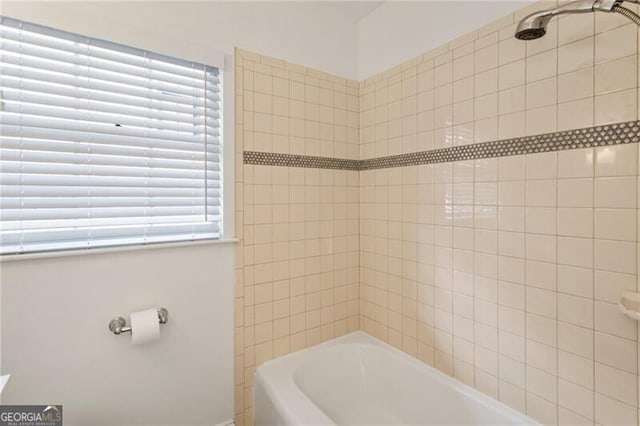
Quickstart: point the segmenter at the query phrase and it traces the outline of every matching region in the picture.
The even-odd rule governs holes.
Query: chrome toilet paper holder
[[[122,333],[131,332],[131,327],[126,325],[126,319],[123,317],[116,317],[109,322],[109,330],[116,335],[118,335]],[[168,322],[168,318],[169,314],[167,309],[162,307],[157,309],[159,324],[165,324]]]

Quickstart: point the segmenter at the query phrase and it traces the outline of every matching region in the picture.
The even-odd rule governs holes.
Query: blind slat
[[[155,158],[151,156],[133,155],[124,156],[106,155],[98,153],[85,151],[65,152],[37,151],[13,149],[7,149],[3,146],[0,150],[0,156],[3,160],[21,164],[33,163],[33,167],[39,167],[41,163],[48,164],[53,164],[72,167],[78,164],[89,164],[99,166],[110,166],[114,164],[138,169],[142,168],[184,170],[191,170],[198,169],[204,159],[204,153],[195,153],[192,159],[179,159]],[[207,160],[216,163],[220,160],[216,154],[209,154]]]
[[[80,197],[85,196],[102,197],[204,197],[205,188],[172,188],[128,187],[68,187],[60,186],[55,189],[56,197]],[[0,197],[23,197],[23,199],[45,197],[51,197],[51,190],[50,186],[5,185],[0,190]],[[211,181],[207,189],[208,197],[219,197],[220,193],[219,189],[213,186]]]
[[[61,175],[99,177],[119,177],[142,178],[152,179],[157,177],[162,178],[179,179],[204,180],[206,172],[200,163],[200,167],[194,166],[192,170],[169,169],[146,167],[129,167],[121,165],[77,164],[35,163],[30,163],[23,161],[9,161],[2,159],[2,172],[8,174],[12,173],[26,175],[34,174]],[[219,171],[214,168],[214,172]]]
[[[92,196],[78,197],[65,197],[59,196],[37,197],[4,197],[0,198],[0,203],[3,209],[34,209],[87,208],[110,207],[179,207],[188,205],[197,207],[211,205],[217,205],[220,201],[215,197],[171,197],[149,197],[145,196],[133,197],[98,197],[91,195]]]
[[[220,158],[220,145],[208,143],[206,154],[203,150],[189,151],[162,149],[155,147],[142,147],[127,145],[111,145],[82,142],[30,139],[27,144],[23,143],[25,138],[3,136],[0,140],[0,157],[17,151],[27,155],[31,152],[36,153],[51,153],[52,155],[79,154],[91,153],[95,157],[102,156],[112,156],[136,158],[142,157],[161,161],[165,159],[175,161],[186,160],[190,161],[197,160],[202,161],[205,157],[210,161],[218,162]]]
[[[9,185],[23,186],[34,185],[48,185],[52,187],[61,186],[99,186],[122,186],[167,187],[190,188],[205,188],[205,180],[200,180],[173,178],[161,178],[147,179],[143,177],[103,176],[92,176],[90,180],[77,175],[61,175],[5,173],[0,173],[0,183],[2,186]],[[211,181],[215,179],[207,176],[209,182],[207,186],[211,185]],[[214,173],[207,173],[214,175]]]
[[[203,143],[205,131],[217,137],[218,129],[210,126],[199,129],[198,133],[191,133],[184,131],[169,131],[152,128],[146,129],[141,127],[125,126],[119,127],[112,123],[102,123],[91,121],[62,118],[43,115],[29,115],[3,111],[3,116],[0,118],[3,125],[12,125],[21,127],[23,131],[27,131],[31,128],[42,128],[47,129],[73,131],[77,137],[91,133],[98,133],[123,137],[135,137],[159,139],[171,142]]]
[[[132,235],[132,231],[149,236],[166,234],[164,233],[182,234],[195,231],[212,233],[220,230],[214,225],[186,221],[182,223],[160,223],[148,225],[135,224],[123,226],[119,225],[104,226],[99,228],[93,227],[82,227],[73,229],[67,228],[60,228],[55,230],[51,230],[51,235],[49,235],[45,241],[40,238],[41,234],[36,230],[27,230],[22,236],[17,232],[7,232],[7,238],[8,242],[18,242],[22,239],[34,242],[49,242],[57,240],[60,241],[72,241],[73,239],[81,237],[87,239],[92,237],[93,239],[110,238],[118,236],[128,237]]]
[[[26,209],[5,209],[4,207],[0,213],[0,220],[5,221],[51,220],[62,219],[70,219],[87,217],[96,218],[124,218],[140,216],[169,216],[190,214],[197,217],[203,217],[205,213],[203,206],[193,206],[187,205],[185,206],[140,207],[131,207],[127,206],[117,207],[77,208]]]
[[[200,223],[197,215],[188,214],[186,215],[174,215],[149,217],[145,216],[135,217],[127,217],[125,224],[122,217],[106,218],[78,219],[32,220],[27,222],[11,221],[13,222],[3,222],[2,229],[6,234],[18,234],[21,232],[35,233],[41,231],[46,231],[53,234],[56,230],[71,229],[92,229],[110,227],[130,227],[134,225],[147,225],[188,224]],[[219,214],[211,216],[219,221]],[[209,226],[217,226],[217,223],[210,223]]]
[[[102,113],[113,115],[122,115],[157,120],[163,120],[191,125],[195,122],[201,125],[207,119],[213,118],[219,119],[219,111],[210,108],[198,107],[197,110],[183,111],[158,110],[148,106],[132,106],[115,103],[105,102],[82,98],[63,95],[51,95],[46,93],[30,92],[23,89],[3,88],[3,94],[4,108],[7,112],[7,102],[15,104],[25,112],[24,108],[31,106],[45,106],[49,108],[72,108],[96,115]]]
[[[0,245],[2,254],[98,247],[220,237],[222,200],[221,168],[221,75],[218,69],[149,52],[11,19],[0,16]]]
[[[151,92],[144,87],[128,85],[120,81],[104,81],[93,79],[78,79],[71,75],[63,73],[58,73],[48,70],[25,67],[18,67],[3,63],[2,78],[9,82],[17,80],[21,83],[28,83],[28,87],[46,92],[56,90],[63,93],[82,90],[87,92],[90,96],[97,94],[104,96],[113,95],[111,96],[126,97],[131,102],[160,102],[166,105],[182,106],[187,108],[199,105],[200,101],[193,103],[193,99],[178,97],[166,92]],[[210,89],[207,93],[207,97],[212,100],[219,100],[218,91]],[[34,85],[37,81],[41,85]],[[12,84],[7,87],[14,87]]]
[[[13,125],[3,123],[3,116],[0,116],[0,130],[1,138],[10,137],[23,140],[41,139],[52,140],[64,142],[87,143],[94,145],[110,145],[156,149],[172,150],[188,152],[200,151],[202,148],[202,143],[197,141],[193,142],[186,142],[174,140],[173,142],[163,139],[158,139],[148,136],[119,135],[104,133],[84,132],[62,129],[54,129],[43,127],[26,127],[19,124]],[[207,135],[207,148],[219,145],[221,139],[216,135]]]
[[[23,233],[20,237],[8,233],[6,240],[3,245],[13,252],[18,252],[26,243],[32,252],[38,252],[56,250],[105,247],[132,244],[143,244],[168,241],[184,241],[208,238],[220,238],[220,228],[212,224],[190,223],[183,224],[135,226],[125,227],[119,226],[104,228],[99,228],[68,230],[61,232],[50,231],[46,239],[39,238],[42,234],[36,231]],[[140,237],[134,237],[130,235],[140,235]],[[79,247],[79,241],[83,241]]]

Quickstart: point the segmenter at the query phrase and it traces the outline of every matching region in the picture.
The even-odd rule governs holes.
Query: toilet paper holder
[[[116,335],[127,332],[131,332],[131,327],[126,325],[126,319],[123,317],[116,317],[109,322],[109,330]],[[157,309],[159,324],[166,324],[168,321],[168,310],[162,307]]]

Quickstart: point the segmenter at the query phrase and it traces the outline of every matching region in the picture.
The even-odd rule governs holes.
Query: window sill
[[[207,239],[188,241],[167,242],[163,243],[128,245],[121,246],[90,249],[81,249],[57,251],[4,255],[0,255],[0,262],[6,262],[50,258],[91,255],[98,254],[124,252],[185,247],[190,247],[208,245],[224,245],[237,243],[239,238],[225,238],[223,239]]]

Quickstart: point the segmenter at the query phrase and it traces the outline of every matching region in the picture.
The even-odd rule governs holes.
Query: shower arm
[[[619,6],[624,0],[577,0],[562,4],[556,8],[539,12],[540,14],[544,14],[543,19],[547,20],[547,21],[559,15],[569,14],[588,13],[596,11],[608,12],[612,12],[616,6]],[[640,1],[640,0],[634,0],[634,2]]]
[[[563,4],[553,9],[537,11],[523,18],[519,23],[516,29],[516,38],[523,40],[531,40],[539,38],[545,35],[547,26],[551,19],[560,15],[596,12],[613,12],[621,14],[635,23],[640,26],[640,16],[631,10],[622,6],[623,0],[574,0]],[[640,0],[625,0],[631,3],[638,4]]]
[[[520,26],[526,23],[525,27],[532,28],[539,28],[541,32],[536,34],[533,38],[538,38],[546,33],[546,28],[551,19],[560,15],[571,14],[577,14],[590,13],[596,10],[601,11],[611,12],[615,6],[622,2],[622,0],[575,0],[563,4],[555,8],[546,10],[542,10],[529,14],[521,20],[518,26],[518,30]],[[515,36],[518,37],[518,31]]]

